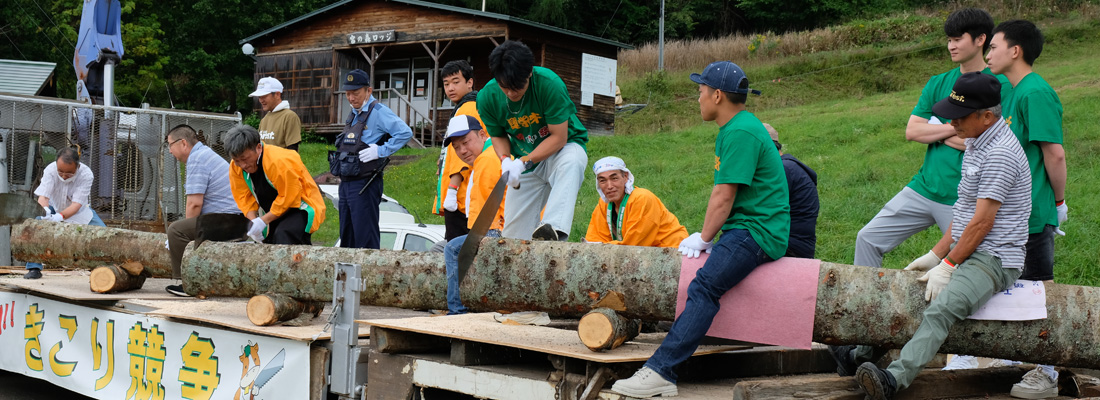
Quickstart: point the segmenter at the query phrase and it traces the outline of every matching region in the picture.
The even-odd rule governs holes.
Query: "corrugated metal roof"
[[[27,95],[37,95],[54,72],[56,64],[49,62],[24,61],[18,60],[0,60],[0,93]]]
[[[602,43],[628,49],[634,48],[633,46],[619,42],[552,26],[502,14],[480,11],[471,9],[415,0],[387,0],[393,2],[419,6],[501,20],[516,23]],[[357,0],[341,0],[318,9],[263,31],[240,40],[239,44],[244,44],[313,17]]]

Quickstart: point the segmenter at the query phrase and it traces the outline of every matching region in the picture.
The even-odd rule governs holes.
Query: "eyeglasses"
[[[176,143],[184,139],[180,138],[170,142],[167,142],[168,147],[170,148]]]

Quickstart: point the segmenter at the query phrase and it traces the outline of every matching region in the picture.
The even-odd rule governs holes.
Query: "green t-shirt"
[[[960,180],[960,168],[964,153],[941,142],[934,142],[927,146],[924,162],[918,172],[911,180],[907,186],[926,198],[944,205],[953,205],[957,198],[957,190]],[[948,124],[951,120],[935,115],[932,109],[933,105],[951,94],[954,84],[961,75],[961,69],[957,67],[950,71],[931,77],[922,91],[919,99],[911,114],[922,118],[929,119],[934,116],[944,124]],[[995,75],[1002,84],[1002,99],[1011,91],[1011,86],[1003,75]],[[991,71],[987,68],[981,72],[992,75]]]
[[[1049,84],[1036,73],[1029,73],[1012,90],[1011,96],[1002,101],[1003,115],[1006,122],[1019,140],[1027,157],[1032,177],[1032,210],[1029,220],[1029,233],[1037,233],[1042,231],[1046,225],[1058,225],[1054,193],[1044,163],[1044,157],[1038,142],[1063,144],[1063,127],[1062,123],[1063,107],[1057,94]]]
[[[753,238],[769,257],[777,260],[786,253],[790,228],[789,197],[785,171],[777,149],[760,120],[748,111],[741,111],[720,129],[715,148],[714,184],[739,184],[730,215],[722,227],[723,231],[736,228],[748,230]]]
[[[549,69],[535,66],[530,78],[527,90],[520,102],[511,102],[500,88],[495,79],[489,81],[477,96],[477,108],[487,133],[492,137],[508,137],[511,147],[511,154],[517,158],[531,153],[550,134],[547,126],[567,122],[568,142],[575,143],[586,149],[587,131],[576,116],[577,110],[567,91],[566,85],[558,75]]]

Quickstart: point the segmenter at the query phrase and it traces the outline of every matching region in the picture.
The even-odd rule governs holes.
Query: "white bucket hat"
[[[599,159],[593,166],[593,173],[598,176],[600,173],[613,170],[623,170],[627,175],[627,182],[625,186],[625,193],[630,194],[634,187],[635,177],[625,165],[625,163],[621,158],[610,156]],[[605,202],[607,202],[607,198],[599,187],[598,181],[597,179],[596,189],[601,199]]]

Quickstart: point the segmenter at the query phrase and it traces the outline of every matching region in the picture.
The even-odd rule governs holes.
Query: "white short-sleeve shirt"
[[[80,162],[78,170],[70,182],[63,182],[58,173],[56,161],[46,166],[40,184],[33,194],[49,198],[49,203],[58,213],[73,203],[77,203],[82,206],[75,214],[64,220],[64,222],[78,224],[87,224],[91,221],[93,214],[90,204],[90,193],[94,177],[92,170],[84,164]]]

